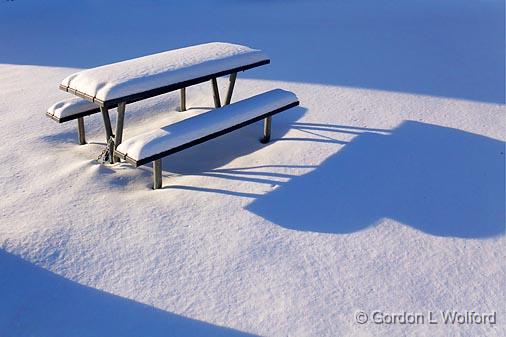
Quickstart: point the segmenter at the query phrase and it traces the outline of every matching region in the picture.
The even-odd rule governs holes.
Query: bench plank
[[[54,104],[47,109],[46,115],[59,123],[63,123],[72,120],[76,119],[96,113],[100,112],[100,108],[95,103],[84,100],[80,98],[72,98],[62,100]]]
[[[163,128],[144,133],[129,139],[120,144],[115,152],[117,156],[126,160],[136,167],[209,140],[298,105],[298,99],[293,93],[279,89],[275,89],[232,104],[197,115]]]

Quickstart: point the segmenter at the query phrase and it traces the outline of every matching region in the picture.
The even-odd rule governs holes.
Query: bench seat
[[[71,98],[60,101],[54,104],[47,109],[46,115],[59,123],[65,122],[96,113],[101,111],[96,104],[77,97],[74,98]]]
[[[77,119],[78,123],[78,143],[83,146],[86,142],[85,137],[84,116],[86,116],[99,112],[100,108],[96,104],[77,97],[71,98],[60,101],[54,104],[46,110],[46,115],[57,122],[61,123]]]
[[[293,93],[279,89],[275,89],[232,104],[205,112],[159,129],[140,134],[123,142],[115,151],[115,155],[127,161],[136,167],[190,147],[268,117],[299,104],[297,97]]]

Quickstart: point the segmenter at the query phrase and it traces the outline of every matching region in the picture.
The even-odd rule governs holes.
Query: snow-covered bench
[[[297,98],[293,93],[279,89],[275,89],[229,105],[211,110],[201,114],[161,128],[138,135],[125,141],[116,148],[115,155],[137,167],[153,161],[154,190],[162,187],[161,169],[162,165],[161,158],[199,144],[255,122],[264,119],[264,136],[261,141],[266,144],[270,139],[271,116],[287,109],[297,106],[299,103]]]
[[[236,79],[237,73],[249,69],[270,63],[269,58],[262,51],[250,48],[246,46],[220,42],[213,42],[159,53],[85,70],[70,75],[60,83],[60,89],[82,98],[99,106],[103,119],[108,142],[115,149],[122,141],[125,105],[134,102],[180,89],[181,99],[181,110],[186,110],[186,87],[211,80],[215,107],[221,107],[221,102],[217,82],[218,77],[230,75],[230,81],[224,103],[225,106],[230,103]],[[113,135],[109,113],[109,109],[117,107],[118,115],[115,135]]]
[[[59,123],[63,123],[69,121],[77,119],[78,121],[78,141],[82,146],[86,142],[85,138],[84,117],[96,113],[100,112],[100,108],[95,103],[87,101],[81,98],[69,98],[58,102],[49,107],[46,113],[47,116]]]

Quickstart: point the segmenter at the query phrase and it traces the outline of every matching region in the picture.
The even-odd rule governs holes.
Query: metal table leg
[[[116,132],[114,145],[114,149],[115,149],[121,144],[122,140],[124,124],[125,110],[126,102],[122,102],[118,104],[117,110],[118,114],[117,115]],[[113,161],[115,162],[119,162],[121,158],[114,156]]]
[[[84,117],[81,117],[77,119],[78,123],[78,141],[79,145],[83,145],[86,144],[85,134]]]
[[[186,88],[181,88],[180,91],[180,111],[186,111]]]
[[[109,155],[109,162],[113,164],[113,158],[112,156],[114,148],[114,143],[111,123],[108,109],[104,107],[100,107],[104,123],[104,125],[106,133],[106,143],[108,147]]]
[[[216,78],[212,78],[211,82],[212,80],[213,95],[215,107],[217,108],[221,107],[221,105],[217,80]]]
[[[230,104],[234,88],[237,76],[237,72],[233,73],[232,73],[229,78],[229,85],[225,101],[224,105],[226,105]]]
[[[162,186],[162,160],[160,159],[153,161],[153,189],[160,189]]]
[[[109,114],[108,109],[104,107],[100,107],[100,111],[101,111],[104,123],[106,134],[106,141],[107,143],[112,136],[113,136],[112,131],[111,123]]]
[[[270,116],[264,119],[264,123],[263,138],[261,139],[261,143],[267,143],[270,141],[271,133],[272,116]]]

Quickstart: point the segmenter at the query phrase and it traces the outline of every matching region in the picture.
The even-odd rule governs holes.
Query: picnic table
[[[260,120],[264,120],[264,134],[261,142],[266,143],[270,141],[271,120],[273,115],[299,105],[298,98],[292,93],[278,88],[231,104],[231,100],[238,72],[271,63],[269,59],[262,51],[231,43],[214,42],[173,50],[85,70],[70,75],[60,83],[59,88],[78,97],[58,102],[49,108],[45,115],[60,123],[77,119],[79,140],[79,144],[85,144],[84,127],[84,117],[101,111],[106,135],[109,163],[124,160],[136,167],[153,161],[154,189],[161,188],[162,184],[161,176],[162,158],[233,131]],[[180,111],[186,110],[186,87],[211,80],[215,109],[208,111],[176,123],[135,136],[123,143],[123,134],[126,104],[139,101],[180,89]],[[221,102],[217,81],[217,77],[229,75],[229,83],[223,108]],[[115,133],[113,135],[109,112],[113,108],[117,108],[117,120]]]
[[[186,87],[211,80],[215,107],[221,107],[221,102],[217,82],[218,77],[230,75],[230,81],[224,104],[230,103],[238,71],[239,72],[270,63],[269,59],[262,51],[231,43],[213,42],[164,52],[89,69],[72,74],[66,78],[60,83],[59,88],[97,105],[102,115],[107,139],[115,150],[122,141],[124,124],[125,108],[127,104],[177,90],[181,90],[181,110],[186,110]],[[110,120],[109,109],[117,107],[117,116],[116,131],[114,136]]]

